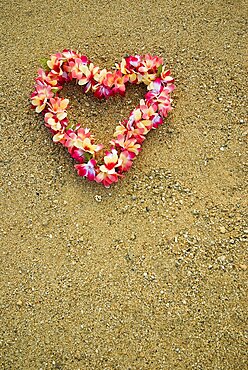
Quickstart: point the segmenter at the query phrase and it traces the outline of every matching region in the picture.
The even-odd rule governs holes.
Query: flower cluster
[[[175,88],[173,79],[163,63],[163,58],[147,54],[143,56],[137,55],[123,58],[120,64],[116,64],[114,71],[101,70],[96,66],[85,56],[70,50],[64,50],[63,52],[52,55],[46,64],[46,68],[38,70],[38,77],[36,78],[35,89],[31,96],[32,106],[36,112],[44,115],[45,124],[50,130],[53,136],[53,141],[58,142],[67,148],[70,154],[77,162],[75,167],[79,175],[108,187],[113,183],[117,182],[120,177],[130,169],[134,160],[141,150],[141,146],[148,132],[162,124],[164,119],[172,108],[170,94]],[[73,127],[68,123],[67,110],[70,100],[59,97],[59,93],[64,84],[73,80],[82,87],[84,93],[92,91],[96,98],[108,98],[116,94],[124,95],[127,83],[137,84],[142,83],[147,85],[147,92],[139,104],[130,114],[129,118],[119,123],[110,142],[110,148],[102,156],[98,153],[103,150],[103,145],[96,145],[94,137],[88,129],[81,128],[79,124]]]

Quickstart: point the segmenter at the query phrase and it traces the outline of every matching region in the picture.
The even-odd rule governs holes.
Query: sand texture
[[[247,215],[247,61],[245,53],[247,46],[247,4],[246,0],[74,1],[2,0],[0,5],[1,23],[0,93],[1,99],[1,253],[1,369],[8,370],[116,370],[243,370],[247,367],[246,296],[247,259],[245,248],[248,234]],[[149,53],[163,57],[176,79],[176,89],[173,95],[174,110],[159,129],[151,132],[131,170],[124,179],[109,189],[78,177],[73,167],[73,161],[62,146],[54,144],[40,116],[30,109],[30,95],[41,59],[66,48],[81,51],[102,68],[110,67],[127,53]],[[115,97],[105,101],[82,95],[79,88],[71,85],[62,91],[71,101],[70,117],[91,128],[98,140],[109,141],[117,123],[126,117],[144,95],[144,87],[130,86],[125,98]]]

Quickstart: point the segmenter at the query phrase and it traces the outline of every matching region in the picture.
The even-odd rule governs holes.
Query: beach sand
[[[245,305],[247,264],[244,245],[247,238],[247,146],[246,89],[247,3],[241,0],[95,1],[3,1],[1,5],[1,174],[1,370],[81,369],[132,370],[140,369],[245,370],[247,360],[245,331],[247,314]],[[78,177],[73,167],[73,161],[63,147],[54,144],[40,117],[30,107],[30,97],[41,59],[66,48],[80,51],[101,67],[110,67],[127,53],[151,54],[163,57],[176,80],[176,89],[173,95],[173,110],[160,128],[150,133],[137,160],[125,178],[109,189]],[[110,140],[117,122],[127,117],[144,93],[143,86],[129,88],[125,98],[115,97],[103,102],[81,94],[78,88],[69,86],[62,92],[71,99],[71,118],[80,119],[83,126],[92,128],[98,140]]]

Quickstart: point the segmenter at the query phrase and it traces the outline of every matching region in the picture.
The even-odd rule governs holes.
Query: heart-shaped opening
[[[68,149],[69,153],[78,163],[75,167],[79,175],[103,184],[107,188],[125,174],[131,167],[134,160],[141,150],[142,143],[150,130],[158,127],[171,109],[171,99],[170,95],[174,88],[173,79],[163,63],[162,58],[147,54],[143,56],[137,55],[123,58],[120,64],[116,64],[113,71],[103,70],[96,66],[85,56],[70,50],[65,50],[61,53],[54,54],[46,63],[45,69],[39,69],[34,92],[31,96],[32,105],[36,112],[44,115],[45,124],[52,133],[54,142],[59,142]],[[127,84],[135,85],[144,84],[147,90],[144,96],[131,112],[128,119],[121,120],[114,130],[113,138],[110,142],[110,148],[106,150],[104,143],[98,144],[88,127],[92,127],[97,105],[101,112],[107,111],[107,125],[103,124],[104,130],[101,139],[109,134],[110,128],[108,124],[111,113],[111,105],[106,102],[102,104],[83,98],[86,106],[91,106],[90,125],[84,129],[78,122],[78,116],[75,122],[72,114],[68,120],[69,99],[61,94],[61,90],[67,83],[73,81],[79,85],[84,93],[93,92],[94,96],[99,99],[113,97],[114,106],[120,106],[116,95],[125,95]],[[77,97],[69,85],[66,92],[70,95],[70,90],[74,98],[74,105],[81,105],[81,97]],[[99,122],[104,121],[104,115],[98,123],[97,133],[99,130]],[[121,115],[123,109],[119,109]],[[126,101],[131,103],[130,99]]]
[[[90,131],[94,133],[95,141],[103,144],[104,148],[108,148],[110,140],[113,136],[116,126],[126,118],[124,117],[128,117],[133,108],[139,105],[140,101],[145,94],[147,90],[143,84],[138,85],[127,85],[125,96],[116,95],[111,97],[110,99],[97,99],[91,91],[87,94],[82,94],[82,88],[73,81],[64,86],[60,93],[61,97],[69,99],[70,103],[70,109],[68,109],[67,117],[69,122],[75,125],[79,122],[81,126],[90,128]]]

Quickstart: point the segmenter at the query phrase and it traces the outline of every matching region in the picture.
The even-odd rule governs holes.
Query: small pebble
[[[102,201],[102,197],[99,195],[95,195],[95,199],[97,202],[101,202]]]

